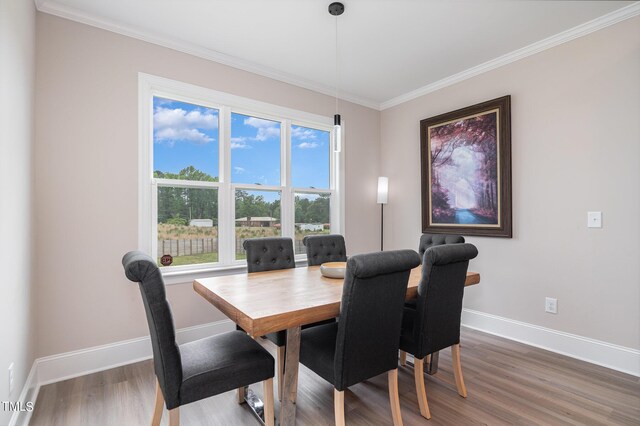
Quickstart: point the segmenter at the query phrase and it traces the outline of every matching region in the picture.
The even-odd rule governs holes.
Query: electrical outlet
[[[11,363],[8,368],[9,384],[9,394],[10,396],[13,392],[14,388],[14,363]]]
[[[557,314],[557,299],[555,298],[546,297],[545,300],[545,312],[555,314]]]

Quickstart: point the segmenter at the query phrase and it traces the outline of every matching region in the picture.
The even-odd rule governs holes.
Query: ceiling
[[[594,30],[640,12],[639,3],[626,1],[428,0],[344,0],[346,12],[338,18],[338,85],[341,98],[376,108],[384,108],[426,92],[457,76],[461,78],[515,59]],[[335,59],[335,18],[327,12],[328,0],[36,0],[39,10],[177,49],[328,94],[334,94],[336,82]]]

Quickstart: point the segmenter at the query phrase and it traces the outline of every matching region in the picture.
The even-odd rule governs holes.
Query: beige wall
[[[138,72],[143,72],[308,112],[330,116],[334,113],[334,102],[331,97],[109,32],[40,13],[37,18],[37,78],[35,168],[37,249],[36,253],[38,356],[45,356],[146,335],[148,331],[138,288],[124,278],[120,260],[123,254],[137,246],[137,222]],[[379,236],[363,229],[377,229],[375,187],[379,164],[379,112],[352,104],[342,103],[341,112],[346,122],[346,237],[350,253],[375,250]],[[193,292],[190,284],[168,286],[168,293],[178,328],[214,321],[225,318]]]
[[[482,284],[465,293],[465,307],[475,310],[634,348],[640,348],[640,146],[640,18],[636,17],[592,34],[384,111],[381,115],[381,168],[390,180],[390,201],[385,209],[386,239],[390,248],[416,247],[421,230],[420,195],[419,120],[508,94],[512,97],[513,203],[514,239],[467,238],[479,248],[479,257],[472,262],[472,268],[482,273]],[[586,211],[603,211],[603,229],[586,229]],[[544,296],[558,297],[558,315],[544,313]]]
[[[347,190],[346,235],[350,254],[378,249],[379,210],[374,198],[377,175],[390,176],[390,201],[385,210],[385,248],[415,248],[420,232],[419,120],[509,93],[512,97],[514,239],[468,238],[481,249],[472,267],[482,273],[483,284],[466,292],[465,307],[634,348],[640,348],[639,224],[640,142],[640,64],[639,17],[619,24],[380,113],[351,103],[340,107],[346,123]],[[119,258],[137,244],[137,72],[144,72],[329,117],[335,108],[331,97],[109,32],[39,13],[37,19],[36,135],[34,156],[37,242],[34,271],[37,284],[37,356],[51,355],[148,334],[137,286],[124,279]],[[167,287],[179,328],[224,318],[183,284]],[[586,229],[586,211],[603,210],[604,229]],[[559,314],[544,314],[544,296],[558,297]]]
[[[0,401],[17,401],[33,361],[33,328],[31,302],[32,217],[31,212],[32,189],[31,184],[32,173],[33,107],[35,59],[35,10],[33,2],[18,0],[0,0],[0,191],[2,198],[0,210],[0,258],[3,264],[3,276],[0,282]],[[8,393],[8,365],[14,363],[14,392]],[[12,413],[0,409],[0,424],[7,424]]]

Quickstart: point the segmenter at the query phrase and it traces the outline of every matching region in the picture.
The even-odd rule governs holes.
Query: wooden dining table
[[[280,411],[280,425],[295,425],[295,404],[297,388],[301,326],[337,317],[339,315],[344,279],[325,278],[321,275],[319,266],[312,266],[272,271],[228,275],[196,279],[193,284],[194,290],[237,324],[251,336],[255,338],[269,333],[286,330],[287,336],[285,359],[284,383]],[[420,266],[411,271],[406,296],[406,300],[416,298],[422,271]],[[480,275],[476,272],[467,272],[465,285],[469,286],[480,283]]]

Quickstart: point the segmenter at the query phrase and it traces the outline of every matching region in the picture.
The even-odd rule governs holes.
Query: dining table
[[[285,367],[283,377],[283,388],[279,417],[281,425],[295,425],[295,419],[301,326],[338,317],[340,309],[344,279],[329,278],[322,275],[319,266],[311,266],[260,272],[232,274],[196,279],[193,283],[194,290],[254,338],[278,331],[286,330]],[[406,295],[407,300],[417,297],[418,287],[422,274],[422,266],[411,269]],[[465,287],[480,283],[480,273],[467,271]],[[256,411],[256,397],[252,394],[250,405]],[[438,358],[432,356],[432,362]],[[258,400],[257,407],[262,403]]]

